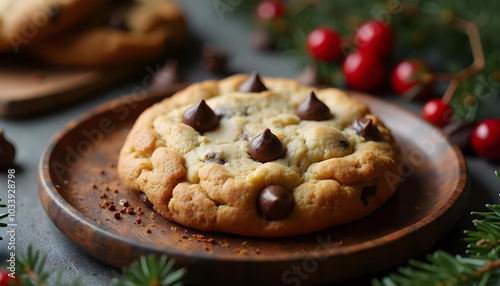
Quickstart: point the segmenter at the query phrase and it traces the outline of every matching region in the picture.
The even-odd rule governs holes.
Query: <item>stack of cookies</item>
[[[186,38],[186,27],[182,12],[172,0],[101,0],[97,1],[83,0],[1,0],[0,5],[0,52],[28,53],[46,63],[64,66],[87,67],[100,67],[123,63],[140,62],[154,60],[182,44]]]

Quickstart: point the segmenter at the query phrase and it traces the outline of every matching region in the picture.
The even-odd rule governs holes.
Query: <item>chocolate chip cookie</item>
[[[180,224],[202,230],[266,237],[289,236],[313,232],[353,221],[367,215],[383,205],[397,189],[400,177],[400,151],[390,132],[376,115],[370,113],[369,108],[340,90],[332,88],[320,90],[287,79],[261,78],[256,73],[249,75],[236,75],[220,81],[207,81],[195,84],[146,110],[137,120],[126,140],[120,154],[118,169],[120,177],[128,188],[145,193],[159,214]]]

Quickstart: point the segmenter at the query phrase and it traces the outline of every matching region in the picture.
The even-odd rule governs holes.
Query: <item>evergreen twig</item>
[[[123,268],[122,278],[119,280],[115,278],[114,283],[117,286],[182,286],[183,284],[182,279],[186,272],[184,268],[174,271],[173,268],[175,261],[174,259],[168,260],[167,256],[163,255],[158,259],[153,255],[146,256],[142,256],[139,260],[134,262],[127,268]]]
[[[336,29],[343,37],[344,55],[355,49],[352,40],[348,40],[365,21],[373,18],[390,22],[398,43],[389,60],[391,65],[404,58],[420,57],[425,56],[433,59],[436,81],[451,80],[444,101],[450,101],[454,121],[481,119],[487,116],[486,111],[488,107],[500,94],[500,56],[498,52],[500,41],[497,35],[500,25],[496,12],[500,10],[500,1],[492,0],[485,0],[475,3],[467,1],[407,0],[394,1],[390,0],[355,0],[318,1],[300,0],[282,0],[286,5],[286,13],[280,21],[284,21],[286,29],[275,31],[275,25],[267,25],[268,30],[278,49],[286,51],[304,65],[311,63],[311,59],[305,49],[306,35],[319,26],[329,26]],[[340,61],[319,64],[319,74],[322,82],[341,88],[346,85],[340,74]],[[247,0],[241,4],[241,11],[246,11],[248,18],[254,19],[254,9],[261,0]],[[468,35],[455,31],[453,26]],[[465,69],[472,61],[472,65]]]
[[[114,279],[113,284],[118,286],[183,286],[182,279],[187,271],[183,268],[176,270],[174,269],[175,259],[168,260],[166,255],[157,258],[152,255],[147,256],[142,256],[139,260],[132,263],[128,268],[124,268],[120,279]],[[46,255],[35,249],[29,244],[26,254],[17,258],[15,270],[17,275],[20,279],[21,285],[26,286],[83,286],[80,276],[68,281],[63,277],[63,272],[59,271],[52,280],[51,279],[51,273],[45,269],[45,265]]]
[[[372,281],[372,286],[437,286],[460,285],[475,285],[479,286],[494,285],[500,281],[500,205],[496,204],[492,205],[489,204],[485,206],[492,212],[471,212],[472,215],[482,217],[473,221],[476,230],[472,231],[467,230],[463,232],[468,236],[464,240],[468,243],[466,252],[469,257],[463,257],[459,255],[453,256],[446,252],[442,251],[438,251],[426,257],[428,263],[412,260],[408,261],[408,266],[399,268],[398,273],[394,273],[380,280],[376,279]],[[495,172],[496,175],[500,181],[500,174]]]

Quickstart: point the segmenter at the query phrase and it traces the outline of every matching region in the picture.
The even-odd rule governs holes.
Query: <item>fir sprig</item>
[[[365,21],[373,18],[389,22],[397,38],[397,46],[388,62],[392,66],[403,58],[423,57],[432,62],[437,73],[458,73],[472,62],[470,43],[466,35],[455,30],[450,23],[458,18],[473,22],[478,27],[486,64],[481,71],[461,81],[454,93],[450,103],[454,111],[453,116],[454,121],[481,119],[488,117],[486,113],[491,103],[497,99],[500,93],[500,56],[498,52],[500,41],[497,35],[500,27],[500,21],[496,13],[500,8],[500,1],[492,0],[485,0],[473,3],[469,1],[403,0],[398,1],[388,0],[358,0],[354,1],[346,0],[328,1],[284,0],[287,10],[283,20],[287,23],[278,26],[287,28],[276,30],[276,25],[267,25],[271,38],[276,44],[277,49],[287,51],[296,57],[298,63],[309,64],[312,60],[305,49],[306,35],[319,26],[328,26],[337,30],[345,40],[343,46],[345,55],[356,48],[350,38]],[[341,74],[340,61],[329,63],[320,63],[319,74],[322,82],[341,88],[346,86]],[[240,11],[245,11],[249,18],[255,19],[254,9],[262,0],[243,1]],[[438,86],[438,93],[442,92]]]
[[[464,257],[459,255],[453,256],[445,251],[438,251],[426,257],[428,263],[415,260],[409,260],[408,266],[399,268],[397,273],[391,274],[381,280],[373,280],[371,285],[378,286],[426,286],[473,285],[481,286],[494,285],[500,281],[500,205],[491,205],[489,204],[485,206],[492,212],[472,212],[471,214],[482,218],[473,220],[476,230],[472,231],[467,230],[463,232],[468,236],[464,240],[468,243],[466,252],[469,257]],[[496,175],[500,181],[500,174],[495,172]]]
[[[113,284],[117,286],[183,286],[182,279],[187,271],[183,268],[176,270],[174,268],[175,260],[170,260],[164,255],[158,258],[152,255],[147,256],[143,256],[128,267],[123,269],[121,279],[113,279]],[[51,273],[45,269],[46,254],[44,254],[30,246],[29,244],[26,255],[19,256],[16,261],[16,274],[20,279],[21,285],[26,286],[83,286],[81,279],[77,277],[69,281],[63,277],[63,273],[61,271],[57,273],[53,281],[49,283],[51,277]]]
[[[163,255],[158,259],[151,255],[146,256],[142,256],[139,261],[134,262],[127,268],[123,268],[122,280],[115,279],[114,284],[117,286],[181,286],[183,285],[182,279],[186,272],[184,268],[174,271],[173,267],[176,260],[167,260],[167,256]]]
[[[17,258],[16,263],[16,272],[19,277],[21,281],[21,285],[26,286],[47,286],[49,285],[47,281],[50,276],[50,272],[46,271],[45,268],[46,255],[35,249],[30,245],[28,247],[26,256],[21,256]],[[62,276],[62,272],[58,272],[55,282],[50,285],[57,286],[81,286],[80,280],[78,277],[70,281],[65,281]]]

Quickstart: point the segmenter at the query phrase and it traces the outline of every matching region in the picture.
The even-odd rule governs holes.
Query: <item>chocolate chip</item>
[[[254,138],[250,143],[248,151],[249,155],[255,160],[263,163],[276,160],[285,156],[286,150],[279,138],[274,135],[270,130],[271,129],[266,129],[264,132]]]
[[[226,164],[226,162],[222,157],[221,153],[213,151],[208,153],[205,156],[205,160],[210,162],[212,163],[216,163],[222,165]]]
[[[269,220],[278,220],[282,219],[288,215],[291,211],[294,204],[294,200],[292,195],[290,191],[283,187],[278,185],[269,185],[262,190],[259,195],[257,203],[258,210],[263,217]]]
[[[149,200],[147,196],[144,192],[140,192],[139,195],[139,200],[147,205],[147,206],[152,207],[153,207],[153,205]]]
[[[152,92],[160,92],[165,91],[170,92],[172,84],[179,83],[183,81],[182,75],[180,73],[178,68],[178,64],[177,60],[168,60],[160,69],[154,76],[152,84]]]
[[[11,143],[4,137],[4,133],[3,129],[0,129],[0,169],[8,169],[8,168],[13,166],[16,150],[12,143]]]
[[[340,139],[339,142],[339,146],[342,148],[347,148],[349,146],[349,142],[348,141],[344,139]]]
[[[125,16],[122,11],[114,11],[110,16],[108,23],[108,27],[115,30],[127,31],[128,29]]]
[[[219,120],[218,116],[214,112],[206,103],[205,100],[201,100],[200,102],[193,106],[187,109],[184,113],[182,122],[192,127],[199,132],[204,132],[209,131],[217,127]]]
[[[372,119],[362,118],[357,118],[352,125],[353,128],[359,136],[363,136],[364,137],[368,140],[378,140],[380,136],[380,133],[378,129],[375,125],[373,125]]]
[[[251,35],[250,42],[253,48],[257,49],[258,50],[274,50],[276,47],[276,43],[271,37],[268,30],[267,29],[257,28]]]
[[[309,97],[296,108],[296,114],[303,120],[307,120],[320,121],[330,119],[332,116],[328,107],[321,101],[317,98],[314,92],[311,92]]]
[[[53,24],[57,22],[59,17],[60,11],[57,6],[50,6],[48,10],[48,12],[49,22]]]
[[[368,201],[367,198],[374,195],[376,191],[377,186],[365,186],[362,190],[360,198],[364,206],[366,206],[368,205]]]
[[[324,82],[322,82],[319,76],[319,72],[318,65],[317,63],[312,63],[303,70],[296,78],[296,80],[300,83],[304,85],[310,86],[319,87],[325,86]]]
[[[210,72],[216,74],[221,74],[225,73],[228,58],[228,54],[227,52],[215,49],[214,47],[209,45],[204,45],[202,52],[202,63],[205,68]]]
[[[238,90],[242,92],[260,92],[268,90],[267,88],[262,82],[258,73],[258,72],[254,71],[248,78],[247,80],[240,84],[239,88]]]
[[[474,121],[465,121],[461,122],[452,122],[445,126],[443,129],[449,136],[452,142],[457,145],[460,149],[465,150],[471,149],[471,141],[470,141],[475,125]]]

